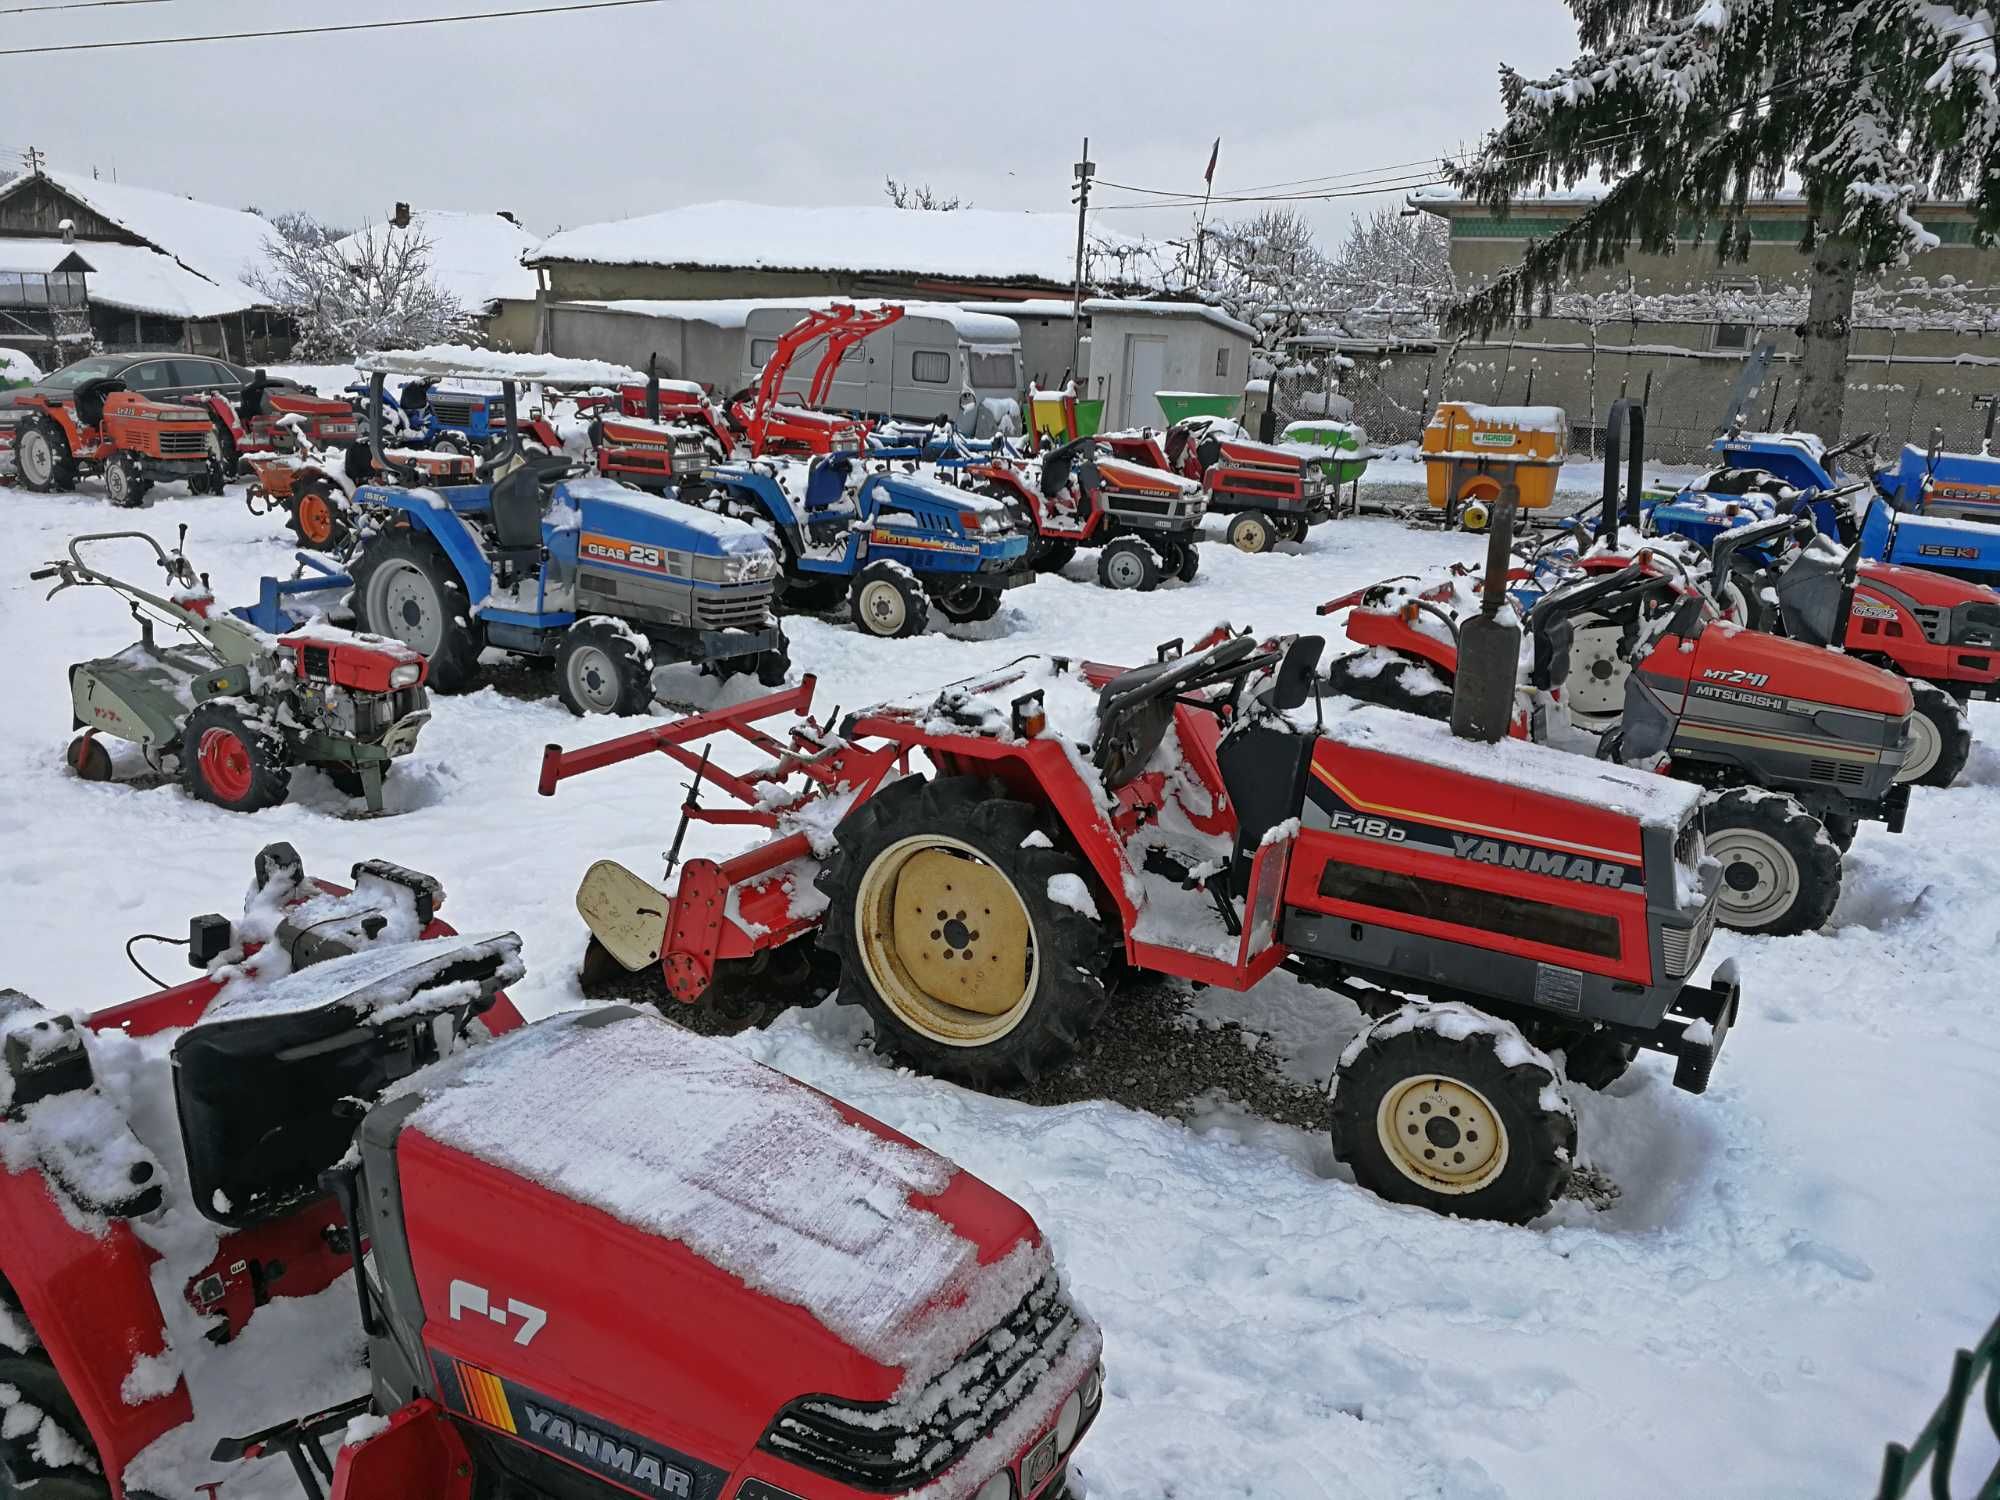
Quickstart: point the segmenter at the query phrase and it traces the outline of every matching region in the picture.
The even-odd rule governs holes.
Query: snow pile
[[[1016,322],[993,311],[975,312],[959,304],[902,298],[822,297],[585,300],[566,304],[648,317],[701,323],[718,329],[737,330],[747,328],[753,315],[765,311],[796,312],[792,327],[810,313],[826,311],[837,305],[852,306],[866,313],[890,306],[902,307],[904,319],[924,318],[949,323],[957,337],[965,343],[990,346],[974,352],[1018,352],[1020,334]],[[824,347],[818,342],[806,345],[801,358],[816,359]],[[896,323],[878,332],[893,335]],[[676,383],[662,379],[662,391]],[[687,381],[697,392],[702,388]]]
[[[1562,408],[1551,406],[1505,406],[1463,402],[1454,403],[1462,413],[1465,420],[1482,427],[1520,431],[1563,434],[1567,432],[1566,414]]]
[[[1042,1244],[1023,1240],[1016,1254],[982,1267],[977,1245],[921,1201],[943,1193],[957,1174],[950,1162],[846,1120],[830,1101],[714,1040],[697,1036],[651,1015],[630,1015],[604,1025],[548,1024],[450,1061],[413,1082],[425,1099],[408,1124],[439,1142],[608,1214],[641,1232],[680,1242],[763,1293],[808,1311],[835,1334],[872,1359],[926,1381],[1011,1308],[1051,1269]]]
[[[12,384],[39,382],[44,373],[36,363],[20,350],[12,347],[0,346],[0,389]]]
[[[475,348],[458,344],[437,344],[415,349],[368,352],[357,360],[360,369],[408,377],[549,383],[584,387],[641,382],[645,377],[633,369],[604,361]]]

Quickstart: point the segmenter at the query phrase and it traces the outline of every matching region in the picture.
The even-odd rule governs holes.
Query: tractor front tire
[[[77,1407],[55,1367],[34,1336],[10,1287],[0,1280],[0,1311],[7,1323],[26,1332],[29,1347],[20,1351],[0,1342],[0,1389],[12,1391],[12,1398],[0,1402],[0,1495],[36,1500],[109,1500],[110,1490],[101,1473],[100,1460]],[[39,1415],[30,1420],[28,1409]]]
[[[1199,573],[1200,557],[1198,544],[1190,539],[1171,543],[1168,569],[1181,583],[1191,583]]]
[[[961,624],[982,622],[993,618],[1000,606],[1001,596],[1000,590],[982,587],[976,584],[966,584],[936,596],[935,604],[948,620]]]
[[[1051,832],[1035,807],[1007,798],[1000,783],[979,777],[947,777],[927,782],[913,777],[891,784],[857,807],[836,830],[834,851],[816,881],[830,903],[820,941],[839,958],[842,1000],[861,1005],[873,1019],[876,1050],[920,1071],[983,1089],[1031,1083],[1070,1058],[1104,1002],[1103,974],[1113,943],[1111,932],[1068,899],[1088,896],[1087,866],[1071,849],[1050,845]]]
[[[344,497],[336,498],[330,483],[322,477],[303,481],[296,486],[286,503],[287,524],[303,546],[314,550],[327,551],[337,547],[347,538],[351,530]]]
[[[1076,556],[1077,548],[1075,543],[1066,541],[1049,541],[1040,544],[1033,556],[1031,564],[1037,573],[1058,573]]]
[[[1226,534],[1228,542],[1240,551],[1251,554],[1265,553],[1272,550],[1278,538],[1277,527],[1270,517],[1261,511],[1252,510],[1239,513],[1229,523]]]
[[[42,493],[66,493],[74,490],[77,482],[77,466],[62,430],[49,417],[29,417],[16,429],[16,469],[22,485],[30,491]]]
[[[354,610],[361,630],[394,638],[429,658],[428,687],[441,695],[467,691],[478,685],[480,645],[464,586],[436,544],[405,529],[374,535],[356,559],[352,568]]]
[[[649,643],[620,622],[604,616],[592,616],[577,621],[565,631],[556,659],[558,696],[574,715],[583,716],[595,713],[629,716],[645,713],[653,701],[652,677],[654,662]]]
[[[1410,1004],[1374,1023],[1343,1056],[1335,1076],[1331,1106],[1331,1135],[1335,1157],[1353,1169],[1357,1182],[1385,1199],[1462,1217],[1524,1224],[1544,1214],[1563,1191],[1574,1163],[1578,1133],[1556,1065],[1509,1024],[1456,1006],[1478,1024],[1432,1026],[1433,1009]]]
[[[283,739],[275,729],[253,717],[249,705],[240,699],[212,699],[195,707],[182,728],[179,754],[181,779],[188,794],[232,811],[254,812],[283,803],[288,797],[292,763]]]
[[[1109,541],[1099,551],[1097,571],[1099,584],[1106,589],[1148,592],[1157,588],[1163,574],[1160,558],[1148,543],[1135,536],[1121,536]]]
[[[902,638],[921,634],[929,622],[930,601],[922,588],[907,570],[884,561],[866,565],[854,579],[850,600],[851,619],[863,632],[881,638]]]
[[[848,579],[836,575],[818,574],[799,575],[788,571],[780,588],[780,601],[784,609],[791,612],[822,614],[837,610],[850,594]]]
[[[1817,930],[1830,917],[1841,889],[1841,855],[1822,823],[1792,796],[1741,786],[1707,796],[1702,812],[1706,849],[1723,867],[1717,920],[1733,930],[1776,937]]]
[[[110,458],[103,468],[103,477],[107,496],[113,506],[120,508],[136,508],[142,505],[151,485],[123,455]]]
[[[1911,686],[1915,702],[1909,755],[1896,780],[1922,786],[1943,788],[1950,786],[1964,768],[1971,752],[1972,730],[1964,707],[1950,694],[1932,682],[1912,681]]]

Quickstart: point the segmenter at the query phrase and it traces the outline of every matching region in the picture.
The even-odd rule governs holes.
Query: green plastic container
[[[1236,394],[1215,395],[1185,392],[1155,392],[1155,398],[1160,406],[1166,422],[1170,425],[1194,416],[1207,416],[1233,418],[1237,416],[1241,403],[1241,396]]]
[[[1076,420],[1079,437],[1095,435],[1101,430],[1104,406],[1103,399],[1079,399],[1075,404]]]
[[[1281,441],[1314,444],[1347,456],[1332,458],[1319,464],[1330,483],[1336,485],[1349,483],[1360,477],[1367,469],[1370,455],[1364,430],[1353,424],[1322,419],[1296,421],[1287,425],[1281,435]]]

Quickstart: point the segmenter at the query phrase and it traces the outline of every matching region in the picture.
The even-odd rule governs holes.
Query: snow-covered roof
[[[174,257],[184,265],[219,285],[243,281],[268,262],[269,224],[255,214],[152,189],[95,179],[83,174],[47,168],[41,174],[68,195],[86,204],[99,215]]]
[[[1074,311],[1073,298],[1026,298],[1017,300],[989,300],[961,301],[956,305],[968,311],[992,313],[1011,317],[1070,318]]]
[[[1249,339],[1255,339],[1255,332],[1250,326],[1207,304],[1137,299],[1092,298],[1083,302],[1085,312],[1094,316],[1131,314],[1173,318],[1196,318]]]
[[[862,299],[831,297],[707,299],[624,299],[601,301],[566,302],[557,305],[596,308],[635,315],[696,321],[726,329],[744,329],[753,313],[772,309],[799,313],[824,310],[838,303],[850,303],[866,311],[892,303],[902,306],[906,316],[935,318],[952,324],[961,340],[970,343],[1018,343],[1020,329],[1011,319],[989,313],[968,311],[959,304],[905,299]]]
[[[527,257],[531,266],[553,262],[778,270],[821,270],[1068,283],[1074,274],[1076,222],[1070,214],[971,209],[937,212],[902,210],[891,206],[803,207],[724,201],[683,206],[624,220],[582,226],[551,236]],[[1113,232],[1093,231],[1098,241],[1139,244]]]
[[[884,1364],[908,1366],[942,1341],[946,1360],[984,1329],[962,1315],[1001,1267],[980,1265],[980,1247],[930,1206],[957,1178],[957,1168],[933,1153],[849,1121],[829,1099],[732,1049],[649,1014],[596,1019],[584,1012],[552,1018],[452,1060],[412,1080],[425,1101],[409,1116],[409,1128],[653,1236],[678,1242],[771,1297],[804,1309],[853,1347]],[[1047,1253],[1036,1245],[1038,1263],[1002,1289],[1018,1299],[1048,1265]]]
[[[539,238],[498,213],[478,213],[421,209],[411,214],[408,229],[389,224],[366,226],[336,243],[335,250],[350,261],[358,258],[364,247],[395,243],[399,236],[416,234],[429,245],[429,270],[432,280],[466,306],[478,309],[500,299],[533,300],[537,289],[537,275],[521,264],[522,256],[535,247]]]
[[[414,350],[373,352],[356,359],[357,370],[416,377],[457,377],[588,386],[643,381],[645,376],[629,367],[602,361],[527,353],[481,349],[445,343]]]
[[[71,243],[58,238],[0,239],[0,269],[23,271],[50,271],[74,254],[89,267],[87,285],[90,301],[103,305],[182,318],[202,319],[223,316],[266,304],[269,300],[244,284],[228,279],[218,282],[190,269],[176,258],[144,246],[102,241]]]

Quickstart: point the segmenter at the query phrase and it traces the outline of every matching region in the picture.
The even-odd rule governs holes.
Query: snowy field
[[[739,1044],[951,1156],[1030,1208],[1107,1337],[1108,1405],[1081,1453],[1079,1491],[1094,1500],[1319,1500],[1323,1497],[1838,1496],[1871,1493],[1885,1440],[1912,1438],[1942,1392],[1952,1348],[1973,1341],[2000,1307],[2000,919],[2000,708],[1972,709],[1980,744],[1959,787],[1917,795],[1903,837],[1864,825],[1829,930],[1783,941],[1718,935],[1710,956],[1741,961],[1747,1005],[1705,1098],[1674,1093],[1662,1059],[1643,1060],[1607,1097],[1580,1094],[1583,1155],[1623,1191],[1605,1208],[1572,1199],[1529,1229],[1453,1221],[1381,1202],[1352,1185],[1324,1138],[1216,1102],[1188,1126],[1100,1101],[1049,1108],[992,1100],[884,1066],[866,1047],[861,1013],[829,1002]],[[145,991],[119,950],[129,933],[182,933],[192,912],[236,909],[259,846],[289,839],[321,874],[378,855],[439,875],[462,929],[517,928],[531,972],[514,997],[531,1016],[573,1006],[584,931],[570,900],[585,866],[607,856],[657,876],[682,790],[666,761],[636,762],[535,795],[540,749],[606,738],[611,721],[575,721],[531,673],[435,706],[435,717],[387,790],[391,816],[370,820],[312,771],[296,773],[293,804],[248,818],[187,799],[176,786],[85,785],[63,770],[69,662],[122,648],[134,632],[115,598],[78,589],[47,604],[25,575],[81,530],[140,527],[170,543],[177,525],[225,603],[253,598],[258,575],[289,570],[288,534],[229,497],[191,501],[171,487],[143,512],[113,511],[95,488],[68,498],[0,490],[8,521],[0,591],[0,686],[10,710],[0,731],[0,899],[7,914],[4,982],[79,1012]],[[1211,544],[1196,582],[1142,596],[1097,590],[1081,558],[1068,574],[1013,593],[991,623],[890,642],[811,618],[790,623],[794,663],[819,675],[822,710],[908,693],[1041,649],[1135,662],[1222,619],[1267,631],[1315,629],[1314,605],[1359,583],[1477,554],[1481,544],[1367,518],[1317,528],[1304,548],[1251,558]],[[1270,1036],[1293,1077],[1321,1083],[1360,1019],[1348,1003],[1277,976],[1249,996],[1201,995],[1197,1017],[1241,1019]],[[725,852],[750,840],[696,828],[688,852]],[[1993,1460],[1982,1434],[1969,1439],[1962,1474]],[[668,691],[705,702],[706,683],[663,675]]]

